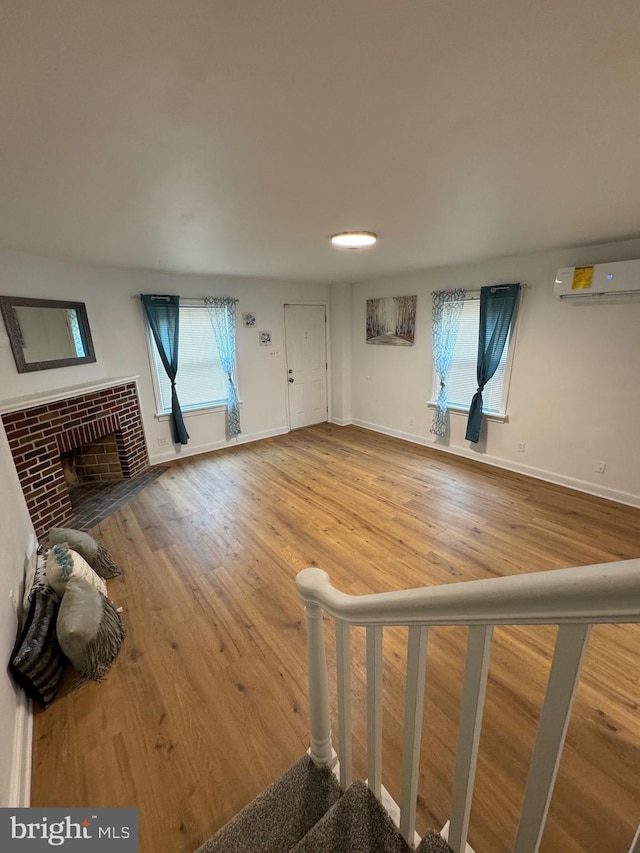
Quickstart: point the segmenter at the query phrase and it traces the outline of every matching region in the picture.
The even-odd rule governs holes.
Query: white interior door
[[[285,326],[289,420],[292,429],[326,421],[328,417],[327,391],[326,308],[322,305],[287,305],[285,307]]]

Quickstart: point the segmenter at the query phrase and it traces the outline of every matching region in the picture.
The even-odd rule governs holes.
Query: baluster
[[[458,741],[452,798],[448,844],[455,853],[459,853],[466,848],[482,721],[489,669],[493,627],[489,626],[470,626],[468,632],[467,651],[463,691],[460,712]]]
[[[428,628],[423,626],[411,626],[408,632],[407,668],[405,694],[404,731],[400,804],[400,832],[407,843],[413,848],[416,815],[417,797],[425,686]]]
[[[381,799],[382,726],[382,648],[383,628],[379,626],[366,628],[367,646],[367,719],[368,764],[368,787],[377,799]]]
[[[351,668],[350,645],[350,624],[336,619],[336,649],[337,671],[338,707],[339,741],[340,784],[343,791],[349,787],[352,781],[352,740],[351,717]]]
[[[325,651],[323,627],[323,611],[319,606],[307,604],[304,609],[307,621],[308,655],[308,670],[310,705],[310,757],[316,765],[332,767],[338,758],[332,748]]]
[[[591,626],[582,624],[567,624],[559,627],[545,698],[540,718],[533,755],[531,760],[519,824],[512,853],[537,853],[541,840],[561,756],[583,658]]]

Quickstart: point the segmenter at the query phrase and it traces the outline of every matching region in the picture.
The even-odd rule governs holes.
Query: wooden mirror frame
[[[18,373],[23,373],[96,362],[96,360],[85,303],[9,296],[0,296],[0,309],[2,313]],[[34,307],[64,309],[75,309],[86,355],[82,357],[73,357],[35,362],[27,362],[24,356],[21,330],[15,309],[19,307]]]

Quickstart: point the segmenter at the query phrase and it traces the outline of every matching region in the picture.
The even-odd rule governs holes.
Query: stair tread
[[[281,853],[292,849],[341,797],[340,787],[332,771],[315,766],[306,754],[261,794],[244,808],[198,849],[196,853]]]
[[[415,852],[416,853],[452,853],[446,841],[439,833],[434,830],[428,830],[426,834],[423,837]]]
[[[405,842],[391,818],[369,790],[364,782],[359,781],[353,783],[345,793],[308,833],[302,840],[291,849],[290,853],[352,853],[411,853],[409,846]]]

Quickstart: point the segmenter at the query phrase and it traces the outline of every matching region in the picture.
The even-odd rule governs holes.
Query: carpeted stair
[[[196,853],[410,853],[410,849],[386,811],[371,793],[364,782],[355,782],[343,795],[333,773],[325,768],[317,768],[306,754],[275,782],[200,847]],[[429,832],[422,840],[415,853],[450,853],[448,846],[438,833]]]

